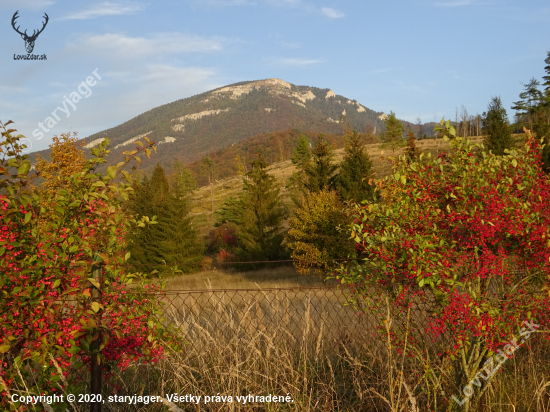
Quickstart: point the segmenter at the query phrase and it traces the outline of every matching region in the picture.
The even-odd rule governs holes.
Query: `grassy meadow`
[[[316,289],[306,290],[297,288],[329,286],[319,278],[299,276],[290,266],[248,272],[225,272],[216,270],[175,277],[168,279],[165,312],[166,321],[175,326],[181,339],[185,342],[182,353],[172,353],[155,366],[132,365],[128,370],[117,373],[111,385],[122,385],[117,394],[191,394],[195,396],[233,396],[233,403],[214,402],[197,405],[183,402],[160,405],[117,405],[116,411],[290,411],[433,411],[462,410],[448,398],[455,409],[448,409],[448,404],[429,370],[440,369],[447,392],[462,400],[462,387],[453,388],[452,377],[446,374],[453,360],[432,358],[432,363],[403,357],[392,347],[387,345],[387,332],[375,326],[385,324],[396,325],[396,321],[368,315],[360,318],[352,307],[346,305],[346,291],[342,289]],[[521,411],[543,412],[550,411],[550,400],[547,389],[550,385],[549,343],[535,335],[504,364],[477,407],[469,410],[494,412]],[[234,397],[248,395],[291,395],[292,403],[240,403]],[[438,349],[425,347],[432,354]],[[419,409],[428,403],[430,409]],[[272,288],[288,288],[278,292]]]

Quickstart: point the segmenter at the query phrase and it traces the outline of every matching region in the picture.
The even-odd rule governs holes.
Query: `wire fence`
[[[199,358],[206,352],[215,350],[224,356],[231,356],[237,350],[259,350],[265,354],[284,348],[284,353],[295,353],[297,359],[309,354],[315,358],[337,356],[339,351],[334,348],[343,348],[350,353],[376,355],[387,351],[384,313],[359,309],[354,306],[352,296],[357,289],[356,285],[336,285],[334,286],[273,288],[183,290],[167,290],[160,293],[130,292],[137,295],[147,295],[147,299],[155,299],[162,309],[159,321],[173,326],[184,344],[185,355],[183,362],[187,365],[199,365],[204,361]],[[102,383],[101,392],[104,398],[116,394],[131,394],[138,388],[143,393],[157,394],[159,389],[154,370],[134,362],[128,370],[111,370]],[[90,384],[92,380],[89,363],[74,365],[69,369],[65,384],[83,394],[95,392]],[[429,316],[430,308],[425,304],[415,306],[409,318],[418,331],[423,329]],[[426,339],[424,347],[435,355],[451,345],[452,337],[443,335],[434,341]],[[405,327],[402,319],[393,319],[392,333],[397,333]],[[104,405],[103,410],[118,410],[115,405]],[[74,404],[74,410],[88,410],[80,406]],[[516,276],[523,276],[523,271],[513,271]],[[174,367],[165,363],[162,367],[169,368]],[[147,410],[158,410],[150,406]],[[415,338],[424,339],[420,334]]]
[[[351,303],[349,298],[352,288],[343,286],[334,286],[280,288],[181,290],[146,294],[157,300],[163,309],[159,319],[162,323],[168,323],[175,327],[187,350],[196,353],[202,352],[209,343],[204,338],[215,336],[218,344],[247,347],[253,344],[262,347],[284,347],[293,352],[317,352],[327,345],[342,344],[350,351],[371,350],[376,347],[380,349],[385,345],[379,336],[380,319],[372,314],[358,313]],[[84,365],[70,371],[69,379],[71,384],[78,383],[84,392],[89,392],[89,365]],[[106,393],[118,390],[107,382]]]

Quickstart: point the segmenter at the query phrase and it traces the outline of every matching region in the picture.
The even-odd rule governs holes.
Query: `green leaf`
[[[517,167],[517,160],[516,159],[512,159],[512,163],[513,167]]]
[[[21,163],[22,164],[18,167],[17,171],[19,175],[23,175],[27,174],[30,169],[31,165],[30,161],[26,160]]]
[[[5,247],[0,247],[0,256],[1,256],[5,253],[6,249]]]
[[[97,181],[92,184],[92,187],[105,187],[105,183],[102,181]]]
[[[26,214],[24,219],[24,223],[26,224],[30,221],[32,217],[32,213],[30,212]]]
[[[126,261],[130,258],[131,254],[132,253],[128,252],[125,254],[125,261]]]
[[[55,280],[52,286],[52,288],[56,288],[60,285],[61,281],[62,280],[59,279]]]
[[[94,286],[99,289],[100,287],[100,285],[98,281],[94,278],[87,278],[88,281]]]
[[[10,349],[10,345],[6,344],[2,344],[1,346],[0,344],[0,353],[5,353]]]
[[[92,301],[91,307],[93,311],[97,313],[100,309],[100,305],[99,303],[94,301],[93,303]]]
[[[113,165],[108,167],[106,173],[109,178],[113,179],[116,177],[117,167]]]

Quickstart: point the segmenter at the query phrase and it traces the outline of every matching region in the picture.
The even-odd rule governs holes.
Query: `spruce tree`
[[[306,163],[310,160],[312,156],[310,147],[310,143],[308,139],[304,134],[300,134],[300,136],[297,141],[297,145],[294,150],[291,159],[292,163],[299,168],[303,168]]]
[[[179,190],[183,190],[184,194],[185,193],[195,190],[197,186],[196,181],[190,169],[185,167],[184,163],[176,160],[172,166],[173,172],[171,178],[172,185]]]
[[[344,158],[340,165],[337,181],[338,190],[342,199],[358,203],[364,200],[373,200],[374,186],[369,181],[372,177],[372,163],[366,150],[364,141],[355,129],[346,136]]]
[[[157,224],[138,229],[130,236],[131,244],[130,248],[131,256],[130,263],[136,265],[137,269],[143,272],[150,272],[156,270],[160,272],[166,269],[166,265],[171,266],[177,265],[180,271],[189,272],[199,268],[204,249],[198,237],[198,233],[193,227],[189,212],[189,207],[183,189],[177,185],[172,191],[163,168],[157,164],[149,181],[145,177],[141,184],[135,186],[136,194],[130,205],[130,212],[138,217],[145,216],[157,216]]]
[[[242,223],[241,220],[242,219],[245,207],[242,198],[237,196],[231,196],[225,200],[220,209],[216,213],[218,216],[217,220],[214,226],[218,227],[226,223],[231,223],[238,226]]]
[[[305,174],[304,170],[312,157],[309,140],[306,135],[300,134],[295,148],[291,157],[291,161],[297,168],[288,179],[287,187],[290,191],[290,198],[298,208],[303,202],[305,189],[304,184],[305,178]]]
[[[503,106],[500,97],[496,96],[491,99],[488,108],[488,112],[483,115],[483,128],[485,135],[485,143],[487,147],[494,155],[505,155],[504,150],[513,148],[514,143],[510,129],[506,111]]]
[[[277,260],[285,256],[283,245],[283,222],[286,216],[286,210],[281,201],[279,188],[277,187],[275,177],[268,174],[266,170],[267,165],[262,156],[258,155],[257,159],[252,162],[252,168],[246,175],[247,179],[243,180],[242,204],[246,206],[242,210],[242,215],[238,232],[239,244],[235,251],[235,255],[239,261],[266,261]],[[251,269],[259,265],[242,265],[246,269]]]
[[[382,147],[390,149],[393,151],[405,145],[405,141],[403,138],[403,132],[404,128],[402,123],[398,120],[394,112],[390,110],[390,115],[388,115],[384,121],[385,125],[385,130],[381,134],[381,138],[383,143]]]
[[[305,164],[303,168],[305,175],[305,181],[304,185],[308,192],[316,193],[322,190],[331,190],[336,188],[336,174],[338,167],[333,162],[333,155],[332,151],[322,134],[319,133],[318,142],[312,153],[312,157],[311,161]]]
[[[159,213],[159,225],[163,230],[163,238],[160,244],[163,258],[171,266],[175,266],[184,273],[189,273],[198,270],[202,261],[204,252],[204,246],[199,239],[198,232],[194,227],[190,213],[190,209],[188,200],[183,189],[176,187],[174,193],[170,195],[164,211]]]

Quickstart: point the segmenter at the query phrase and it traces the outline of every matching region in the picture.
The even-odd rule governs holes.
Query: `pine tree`
[[[286,210],[281,201],[279,188],[277,187],[275,177],[270,175],[266,171],[266,162],[259,154],[257,159],[252,162],[252,168],[246,175],[247,179],[243,179],[243,186],[242,203],[247,206],[242,210],[242,215],[238,232],[239,244],[235,251],[235,255],[239,261],[262,261],[277,260],[284,256],[285,252],[282,245],[283,239],[283,222],[286,216]],[[259,265],[247,265],[243,268],[251,269]]]
[[[311,161],[305,164],[303,168],[305,175],[305,181],[304,185],[307,191],[314,193],[324,190],[330,190],[335,189],[336,183],[336,174],[338,167],[333,162],[333,155],[332,151],[322,134],[319,133],[318,142],[312,153],[312,157]]]
[[[510,129],[506,111],[503,106],[500,97],[497,96],[492,98],[491,102],[489,104],[487,113],[484,113],[483,120],[483,127],[485,135],[485,143],[487,147],[494,155],[505,155],[504,150],[513,148],[514,143]]]
[[[540,110],[540,106],[543,99],[543,94],[537,87],[541,85],[537,79],[533,78],[526,84],[524,84],[524,91],[520,95],[521,100],[513,103],[512,109],[516,110],[516,114],[520,121],[520,122],[529,127],[529,129],[533,130],[533,124],[537,122],[537,116]]]
[[[546,74],[543,78],[545,81],[542,86],[545,86],[545,95],[550,98],[550,51],[547,51],[547,56],[545,60],[546,65],[544,69]]]
[[[366,150],[364,141],[356,130],[348,131],[346,136],[344,158],[340,165],[337,180],[337,184],[338,190],[342,199],[359,203],[364,200],[372,200],[374,191],[374,187],[371,179],[373,174],[372,169],[372,163]]]
[[[544,113],[541,123],[539,126],[539,134],[541,138],[544,137],[546,146],[543,148],[542,157],[543,167],[546,173],[550,175],[550,51],[548,51],[545,61],[546,65],[544,69],[546,74],[543,78],[546,81],[543,83],[544,89],[542,108]]]
[[[540,82],[534,78],[524,85],[524,90],[520,95],[521,100],[515,102],[511,109],[516,109],[516,117],[520,126],[526,126],[533,132],[538,139],[544,139],[545,146],[542,153],[542,158],[543,168],[546,173],[550,173],[550,51],[548,51],[545,61],[546,65],[544,69],[546,74],[543,78],[544,82],[541,86],[545,86],[544,90],[539,90]]]

